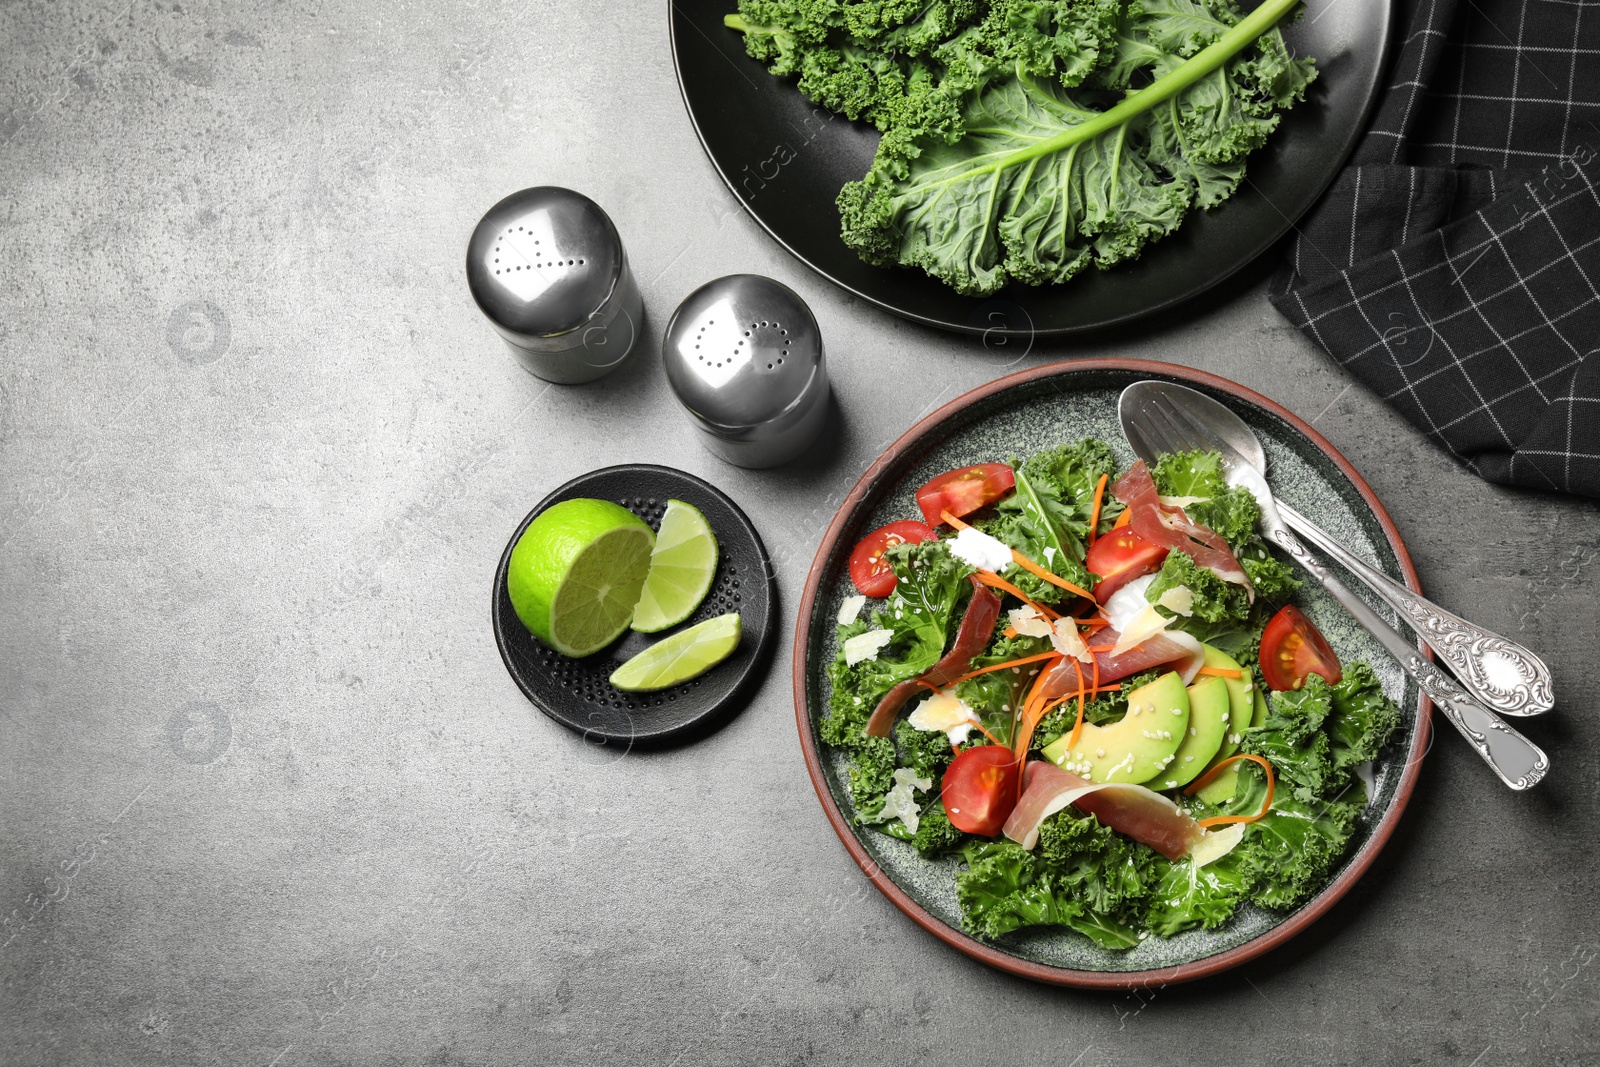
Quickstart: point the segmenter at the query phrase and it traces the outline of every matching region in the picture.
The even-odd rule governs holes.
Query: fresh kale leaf
[[[1156,934],[1168,937],[1197,926],[1211,930],[1225,923],[1249,895],[1256,875],[1232,853],[1201,868],[1188,860],[1176,862],[1160,861],[1161,881],[1150,897],[1144,916],[1145,925]]]
[[[1220,534],[1236,550],[1256,540],[1261,513],[1259,504],[1248,489],[1227,485],[1218,452],[1190,451],[1163,455],[1151,473],[1159,492],[1165,496],[1202,498],[1183,507],[1190,519]]]
[[[967,867],[957,874],[957,894],[966,928],[979,938],[994,939],[1019,928],[1038,925],[1067,925],[1069,920],[1082,914],[1083,907],[1047,868],[1042,868],[1034,854],[1009,841],[970,844],[965,851]]]
[[[1295,908],[1320,890],[1345,852],[1357,820],[1367,801],[1360,780],[1349,779],[1328,795],[1309,799],[1282,789],[1281,782],[1268,816],[1250,825],[1244,839],[1228,857],[1255,879],[1250,898],[1264,906],[1279,909]],[[1265,775],[1248,760],[1241,764],[1238,792],[1229,810],[1258,811],[1265,796]]]
[[[1151,603],[1158,603],[1163,595],[1180,586],[1188,588],[1192,594],[1191,615],[1177,617],[1175,625],[1186,630],[1189,622],[1213,627],[1223,623],[1243,624],[1251,617],[1253,606],[1249,593],[1242,585],[1224,581],[1208,569],[1198,566],[1190,556],[1180,550],[1168,553],[1155,579],[1146,590],[1146,599]]]
[[[1236,556],[1249,578],[1256,593],[1257,605],[1275,605],[1288,601],[1303,583],[1297,578],[1293,565],[1273,555],[1260,540],[1256,539],[1237,551]]]
[[[1345,669],[1341,681],[1332,688],[1332,710],[1327,720],[1327,730],[1331,738],[1334,762],[1340,766],[1349,766],[1373,760],[1399,727],[1402,719],[1399,708],[1383,692],[1375,673],[1369,664],[1357,660]]]
[[[1030,852],[1010,842],[981,843],[966,849],[968,868],[957,875],[957,887],[968,928],[980,937],[993,938],[1024,926],[1057,925],[1074,929],[1106,948],[1121,950],[1137,945],[1143,910],[1162,880],[1163,860],[1150,849],[1103,826],[1091,816],[1067,809],[1045,820],[1036,849]]]
[[[947,854],[961,847],[968,836],[951,824],[942,802],[937,800],[922,812],[918,828],[912,840],[913,844],[924,858],[933,858]]]
[[[1348,783],[1350,776],[1347,769],[1334,763],[1330,737],[1320,728],[1331,710],[1331,690],[1319,676],[1314,675],[1304,688],[1293,692],[1272,694],[1265,723],[1245,731],[1240,750],[1262,756],[1272,763],[1277,775],[1279,792],[1309,804],[1336,793]]]
[[[1103,476],[1109,481],[1115,479],[1117,463],[1111,448],[1099,439],[1085,438],[1036,453],[1022,465],[1022,471],[1032,482],[1050,487],[1061,508],[1054,516],[1080,544],[1086,539],[1096,487]],[[1100,518],[1103,530],[1120,514],[1122,505],[1107,492],[1103,498]]]
[[[899,764],[914,770],[919,777],[929,778],[938,783],[942,778],[945,770],[953,759],[953,749],[946,734],[939,731],[921,731],[911,726],[904,717],[895,724],[894,733],[900,756]]]
[[[967,295],[989,295],[1014,278],[1031,285],[1064,282],[1092,263],[1102,268],[1137,256],[1147,243],[1176,229],[1193,205],[1209,208],[1229,196],[1244,177],[1244,157],[1263,142],[1279,120],[1278,112],[1300,100],[1313,75],[1310,63],[1289,57],[1274,26],[1299,0],[1268,0],[1242,19],[1231,3],[1132,5],[1118,23],[1114,83],[1149,75],[1154,82],[1124,95],[1064,88],[1060,77],[1040,76],[1015,63],[1008,77],[996,76],[979,49],[961,49],[962,37],[937,53],[969,91],[961,100],[963,135],[952,142],[939,134],[884,139],[868,175],[845,186],[838,197],[844,241],[871,264],[917,266]],[[1187,58],[1160,47],[1176,25],[1215,28],[1218,50]]]
[[[1071,507],[1062,501],[1058,487],[1048,480],[1031,478],[1019,468],[1015,473],[1016,489],[996,505],[995,516],[980,526],[985,531],[1058,576],[1082,588],[1088,588],[1092,580],[1083,563],[1084,550],[1081,538],[1072,524]],[[1056,604],[1072,598],[1073,594],[1013,563],[1003,571],[1003,575],[1037,603]]]
[[[889,550],[888,557],[900,580],[895,591],[869,621],[859,620],[839,628],[840,653],[829,666],[830,690],[829,713],[818,725],[824,743],[851,751],[850,790],[858,811],[874,810],[889,787],[896,764],[894,745],[889,739],[865,736],[864,727],[878,701],[893,685],[926,671],[943,655],[947,638],[970,593],[969,568],[952,557],[942,542],[931,541],[920,544],[904,544]],[[844,639],[879,627],[891,631],[891,639],[876,657],[851,665],[844,662]]]
[[[1263,725],[1247,731],[1241,749],[1268,757],[1279,779],[1269,815],[1251,825],[1233,856],[1257,879],[1251,897],[1262,905],[1281,909],[1297,906],[1321,888],[1344,853],[1367,799],[1364,786],[1348,768],[1375,756],[1400,724],[1400,711],[1385,697],[1369,664],[1358,662],[1349,665],[1340,684],[1332,686],[1315,674],[1300,691],[1273,694],[1270,713]],[[1266,775],[1255,763],[1243,762],[1234,799],[1224,806],[1229,813],[1259,812],[1266,795]]]

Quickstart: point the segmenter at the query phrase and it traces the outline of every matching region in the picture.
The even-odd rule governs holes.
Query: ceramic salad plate
[[[1283,944],[1328,910],[1366,871],[1395,829],[1414,786],[1428,742],[1430,704],[1381,647],[1310,582],[1295,597],[1344,658],[1368,660],[1402,712],[1401,726],[1374,763],[1370,797],[1348,849],[1323,889],[1292,912],[1269,911],[1248,903],[1215,931],[1193,930],[1168,939],[1151,935],[1129,951],[1104,950],[1075,932],[1055,927],[1026,928],[987,942],[964,933],[956,893],[957,856],[926,861],[907,843],[855,824],[846,778],[847,757],[822,743],[817,728],[828,707],[828,664],[837,656],[836,618],[844,598],[854,593],[846,566],[851,549],[865,533],[894,520],[916,517],[915,488],[944,471],[969,464],[1006,459],[1084,437],[1098,437],[1113,447],[1123,467],[1135,459],[1119,430],[1116,401],[1121,390],[1137,380],[1178,381],[1217,398],[1240,415],[1264,441],[1274,492],[1391,576],[1417,588],[1416,576],[1400,536],[1373,492],[1344,458],[1310,426],[1267,398],[1220,377],[1178,366],[1144,361],[1091,359],[1042,366],[1003,377],[947,404],[912,427],[868,468],[827,528],[807,580],[797,621],[793,679],[800,739],[808,768],[825,813],[845,846],[872,882],[915,923],[967,955],[1019,976],[1063,985],[1112,988],[1186,981],[1223,971]],[[1380,614],[1394,620],[1393,612],[1374,603]]]

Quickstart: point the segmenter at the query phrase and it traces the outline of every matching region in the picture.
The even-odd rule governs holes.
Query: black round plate
[[[1210,211],[1195,211],[1176,232],[1146,248],[1141,258],[1106,271],[1089,269],[1066,284],[1037,288],[1014,283],[989,299],[964,297],[919,270],[878,268],[864,263],[840,239],[835,199],[842,185],[867,172],[879,138],[874,128],[836,116],[800,97],[792,78],[777,79],[744,53],[741,35],[722,25],[737,0],[671,0],[671,36],[678,81],[691,119],[709,158],[745,208],[778,242],[818,273],[863,299],[910,320],[960,332],[1059,337],[1128,322],[1186,301],[1228,277],[1266,251],[1309,209],[1337,174],[1362,131],[1382,83],[1391,31],[1392,0],[1309,0],[1300,19],[1283,29],[1294,54],[1316,56],[1320,73],[1305,102],[1288,112],[1266,146],[1251,155],[1245,183],[1232,198]]]
[[[620,465],[590,472],[564,484],[540,501],[516,529],[505,549],[496,572],[492,612],[496,642],[508,672],[527,698],[549,717],[595,742],[629,747],[655,747],[689,741],[715,730],[743,708],[763,677],[776,633],[777,589],[772,564],[758,534],[741,509],[711,484],[677,469],[651,465]],[[700,509],[710,523],[721,547],[718,568],[711,592],[690,619],[669,631],[648,635],[627,632],[609,647],[584,659],[573,659],[550,650],[531,635],[516,616],[508,594],[506,580],[512,548],[535,517],[551,505],[577,496],[617,501],[658,529],[668,499],[680,499]],[[631,656],[675,631],[732,610],[741,613],[742,642],[733,655],[701,677],[674,688],[651,694],[626,694],[609,685],[609,675]]]

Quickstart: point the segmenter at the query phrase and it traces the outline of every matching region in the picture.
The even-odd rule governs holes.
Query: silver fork
[[[1261,526],[1268,540],[1284,550],[1382,644],[1508,787],[1519,791],[1531,788],[1547,774],[1550,764],[1544,752],[1467,693],[1326,569],[1284,524],[1263,474],[1223,439],[1164,396],[1155,393],[1142,403],[1120,405],[1124,432],[1141,457],[1151,447],[1160,452],[1203,450],[1220,453],[1227,482],[1247,488],[1261,505]]]

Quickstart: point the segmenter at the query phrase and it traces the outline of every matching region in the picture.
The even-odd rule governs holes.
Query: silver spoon
[[[1223,405],[1193,390],[1169,383],[1146,381],[1125,388],[1119,403],[1119,416],[1124,433],[1137,454],[1149,463],[1165,452],[1199,449],[1219,451],[1228,483],[1247,487],[1261,504],[1263,533],[1317,580],[1350,614],[1380,641],[1510,788],[1523,791],[1538,783],[1548,771],[1549,761],[1542,751],[1467,693],[1328,571],[1285,525],[1288,509],[1276,503],[1265,480],[1265,453],[1247,425]]]

